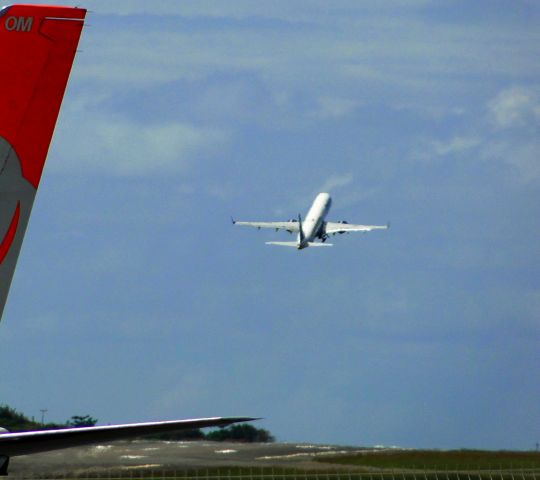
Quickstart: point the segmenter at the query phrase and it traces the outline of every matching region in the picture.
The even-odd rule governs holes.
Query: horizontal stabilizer
[[[283,246],[298,248],[299,246],[298,242],[285,242],[273,241],[271,242],[264,242],[268,245],[272,245]],[[334,244],[326,243],[309,242],[306,246],[303,246],[303,248],[306,248],[307,246],[312,247],[330,247]]]
[[[298,248],[298,242],[287,242],[273,241],[271,242],[264,242],[268,245],[272,245],[285,246],[291,247]]]

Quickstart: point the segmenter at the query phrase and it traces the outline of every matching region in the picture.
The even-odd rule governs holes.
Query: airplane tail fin
[[[0,9],[0,319],[2,314],[45,161],[87,10],[78,8],[31,5],[12,5]]]
[[[301,245],[304,243],[305,237],[302,226],[302,221],[300,213],[298,216],[299,230],[299,235],[298,237],[299,241],[299,245]]]

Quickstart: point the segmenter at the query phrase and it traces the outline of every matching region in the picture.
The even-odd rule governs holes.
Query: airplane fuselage
[[[325,243],[329,236],[339,234],[354,232],[368,232],[374,230],[388,229],[390,225],[369,225],[351,224],[344,220],[337,222],[328,221],[326,218],[332,205],[332,199],[328,193],[319,193],[316,197],[303,220],[299,214],[297,219],[292,219],[285,221],[237,221],[231,218],[233,225],[247,226],[259,229],[266,228],[285,231],[298,234],[296,241],[272,241],[266,242],[266,244],[279,246],[290,247],[300,250],[309,247],[331,247],[333,243]],[[320,243],[315,240],[320,238]]]
[[[328,193],[319,193],[302,222],[301,229],[302,230],[298,235],[298,249],[302,249],[308,247],[309,243],[313,242],[316,238],[322,238],[324,231],[324,225],[325,219],[331,207],[332,199]]]

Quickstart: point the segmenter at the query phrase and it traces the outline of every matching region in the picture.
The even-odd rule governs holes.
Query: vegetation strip
[[[380,451],[368,451],[351,455],[343,455],[320,458],[315,458],[317,462],[384,469],[428,470],[451,471],[480,471],[521,470],[540,469],[540,452],[493,451],[471,450],[454,450],[446,451],[424,450],[382,450]]]

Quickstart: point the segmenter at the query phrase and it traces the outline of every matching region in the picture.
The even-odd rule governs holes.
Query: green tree
[[[274,442],[275,438],[271,435],[269,431],[262,429],[258,429],[249,424],[238,424],[226,428],[222,428],[209,432],[206,436],[207,440],[222,441],[255,442],[260,442],[265,443]]]
[[[12,408],[6,405],[0,405],[0,426],[12,432],[25,431],[41,429],[54,429],[63,428],[66,426],[53,423],[42,424],[30,419],[23,414]]]
[[[151,439],[171,441],[180,441],[201,440],[205,438],[204,433],[199,429],[191,429],[189,430],[181,430],[176,432],[164,433],[157,434],[150,436],[145,436],[146,439]]]
[[[0,425],[1,427],[13,432],[20,431],[31,430],[37,426],[36,422],[33,422],[21,413],[10,407],[6,405],[2,405],[0,408]]]
[[[76,415],[71,417],[71,419],[66,422],[66,425],[70,427],[86,427],[93,426],[96,424],[98,420],[94,418],[89,415],[79,416],[80,415]]]

